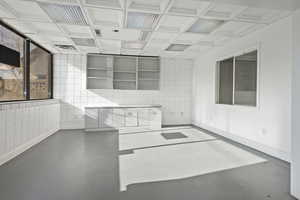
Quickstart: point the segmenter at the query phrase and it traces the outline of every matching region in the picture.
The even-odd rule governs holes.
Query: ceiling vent
[[[184,44],[172,44],[165,50],[168,51],[183,51],[192,45]]]
[[[128,28],[143,29],[152,30],[154,26],[158,19],[158,14],[145,13],[133,12],[129,12],[127,18],[127,26]]]
[[[94,47],[96,46],[95,41],[94,39],[90,38],[71,38],[75,44],[79,46]]]
[[[199,19],[186,31],[188,32],[195,33],[199,33],[208,34],[212,32],[212,31],[216,29],[224,23],[226,21],[221,20],[207,19]]]
[[[77,49],[72,45],[62,45],[56,44],[55,47],[56,47],[63,50],[72,50],[73,51]]]
[[[79,25],[87,25],[87,23],[85,19],[81,9],[80,6],[74,5],[53,4],[50,3],[38,3],[55,23],[61,23]]]

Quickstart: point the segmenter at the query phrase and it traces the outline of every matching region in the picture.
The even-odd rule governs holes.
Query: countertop
[[[155,104],[157,105],[123,105],[107,106],[87,106],[84,108],[89,109],[103,108],[107,109],[120,108],[159,108],[163,106],[159,105]]]

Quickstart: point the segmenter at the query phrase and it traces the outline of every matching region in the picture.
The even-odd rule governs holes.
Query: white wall
[[[230,138],[285,160],[290,160],[290,156],[291,146],[290,142],[291,138],[291,127],[290,123],[291,117],[291,80],[292,58],[292,18],[288,17],[277,22],[259,31],[234,41],[207,54],[196,60],[194,70],[193,104],[194,108],[193,119],[194,124],[211,130]],[[259,93],[259,106],[255,108],[253,107],[237,106],[215,105],[215,66],[216,60],[223,57],[230,56],[253,47],[259,47],[260,64],[258,77],[259,79],[258,87]]]
[[[291,175],[291,193],[300,200],[300,125],[299,121],[300,117],[300,10],[295,12],[293,18],[293,59],[292,94],[292,154]]]
[[[60,115],[59,102],[56,100],[48,100],[44,101],[36,101],[24,102],[12,103],[0,104],[0,165],[4,163],[33,146],[54,133],[59,130],[59,119]]]
[[[127,104],[161,104],[163,112],[163,124],[167,125],[174,124],[191,124],[191,116],[192,72],[193,64],[192,60],[182,59],[175,59],[161,58],[161,87],[160,91],[146,91],[112,90],[86,90],[86,55],[73,55],[59,54],[54,56],[54,96],[61,100],[61,129],[69,129],[84,128],[84,113],[83,111],[85,106],[102,105]]]

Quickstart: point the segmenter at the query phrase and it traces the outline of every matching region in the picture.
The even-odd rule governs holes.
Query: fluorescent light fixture
[[[217,28],[222,25],[225,21],[221,20],[209,19],[198,19],[187,31],[187,32],[196,33],[202,33],[206,34],[210,33]]]
[[[39,4],[53,21],[56,23],[74,24],[77,25],[87,25],[87,23],[85,19],[81,9],[80,6],[74,5],[70,5],[56,4],[40,2]]]
[[[123,41],[122,44],[122,48],[125,49],[129,49],[140,50],[144,48],[145,44],[144,42],[138,41]]]
[[[165,50],[168,51],[183,51],[192,45],[184,44],[172,44]]]
[[[128,28],[143,29],[152,29],[154,25],[158,18],[158,15],[156,14],[147,13],[133,12],[128,12],[127,21],[127,26]]]
[[[94,47],[96,46],[95,41],[94,39],[90,38],[71,38],[76,45],[81,46]]]

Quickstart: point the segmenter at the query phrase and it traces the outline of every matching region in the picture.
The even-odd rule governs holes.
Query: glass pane
[[[233,65],[234,59],[232,58],[230,58],[219,62],[219,91],[218,98],[219,96],[218,103],[221,104],[233,104]]]
[[[235,104],[242,105],[256,106],[256,101],[257,79],[257,51],[254,51],[249,53],[236,57],[235,66]]]
[[[49,85],[50,75],[50,71],[49,71],[51,64],[51,56],[49,53],[35,45],[31,43],[30,46],[30,99],[43,99],[50,98],[49,92],[51,86]]]
[[[0,25],[0,101],[4,101],[23,100],[25,99],[24,92],[24,51],[24,39],[18,35],[11,31]]]

